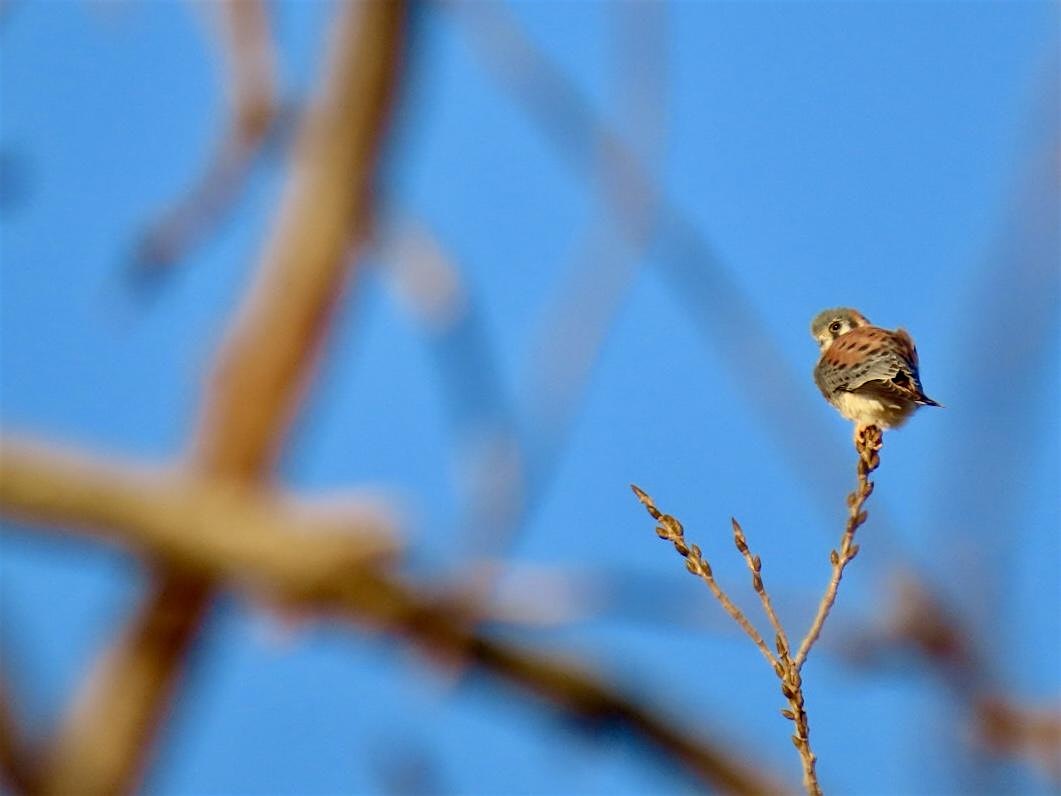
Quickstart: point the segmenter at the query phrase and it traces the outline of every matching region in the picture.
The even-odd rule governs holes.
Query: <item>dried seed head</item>
[[[643,504],[647,511],[654,519],[658,520],[661,518],[661,514],[656,507],[651,497],[637,486],[631,483],[631,488],[638,500]]]
[[[758,573],[761,569],[761,557],[755,554],[752,558],[752,565],[755,572]]]
[[[780,712],[783,717],[790,720],[795,720],[795,714],[791,710],[787,709],[782,709]]]

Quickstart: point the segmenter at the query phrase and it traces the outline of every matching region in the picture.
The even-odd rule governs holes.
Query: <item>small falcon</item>
[[[858,311],[847,307],[822,311],[812,321],[811,334],[819,344],[821,355],[814,371],[815,382],[826,399],[845,417],[856,422],[856,436],[863,427],[876,426],[882,429],[898,427],[920,406],[941,406],[923,393],[919,376],[917,351],[909,334],[903,329],[891,331],[873,325]]]

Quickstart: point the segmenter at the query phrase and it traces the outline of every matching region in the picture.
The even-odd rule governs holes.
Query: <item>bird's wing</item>
[[[924,394],[919,383],[902,370],[892,378],[867,381],[854,390],[860,394],[873,396],[887,403],[900,401],[926,405],[940,405]]]
[[[919,360],[917,350],[913,340],[909,334],[905,329],[897,328],[893,334],[895,340],[906,360],[912,365],[915,370],[919,367]]]
[[[823,354],[815,371],[815,380],[821,390],[827,397],[838,391],[870,393],[882,399],[934,403],[923,394],[919,380],[916,349],[910,336],[904,331],[891,332],[877,327],[867,326],[854,329],[837,339]]]

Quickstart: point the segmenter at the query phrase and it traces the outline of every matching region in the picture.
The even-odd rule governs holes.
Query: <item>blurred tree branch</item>
[[[369,223],[374,165],[396,80],[405,11],[404,2],[339,4],[330,60],[320,93],[302,121],[279,214],[271,230],[254,283],[223,346],[206,398],[189,465],[201,477],[248,483],[260,480],[271,466],[304,385],[351,258],[351,248],[361,242]],[[109,794],[132,789],[143,767],[152,738],[210,602],[212,585],[208,579],[183,577],[171,571],[158,578],[139,613],[101,661],[54,740],[46,771],[45,793]]]
[[[16,718],[16,711],[11,699],[11,691],[7,683],[5,670],[0,669],[0,782],[4,782],[14,793],[31,793],[35,786],[35,772],[31,757],[31,750]],[[1,664],[6,667],[6,661]]]
[[[178,261],[207,235],[223,218],[227,209],[235,202],[250,173],[255,158],[271,136],[284,135],[292,115],[281,110],[276,89],[276,48],[271,36],[266,0],[223,0],[201,8],[213,16],[227,64],[228,117],[212,154],[190,187],[155,219],[146,224],[136,248],[131,265],[133,276],[142,278],[155,276]]]
[[[513,13],[501,4],[448,0],[443,4],[463,26],[475,52],[528,112],[565,163],[578,175],[599,178],[602,202],[614,220],[614,230],[629,246],[644,246],[648,255],[657,259],[663,276],[702,333],[703,339],[728,369],[741,394],[754,406],[769,434],[800,479],[825,503],[831,497],[822,493],[821,480],[810,476],[821,469],[841,469],[841,457],[805,445],[807,436],[827,437],[818,414],[811,409],[811,394],[797,386],[803,383],[766,331],[770,326],[690,217],[667,196],[634,150],[594,110],[590,102],[555,63],[522,31]],[[798,415],[802,430],[790,420]]]
[[[260,488],[276,457],[283,434],[303,390],[345,275],[350,249],[364,241],[370,221],[372,171],[394,83],[405,7],[402,3],[343,4],[331,69],[322,93],[303,122],[282,207],[254,283],[221,351],[186,466],[158,483],[95,466],[82,468],[18,446],[4,458],[4,504],[19,517],[68,524],[132,544],[165,568],[155,580],[139,614],[103,658],[54,740],[42,770],[42,793],[115,793],[132,789],[146,761],[152,737],[220,579],[250,582],[279,601],[358,621],[405,636],[437,656],[466,659],[542,697],[564,711],[595,724],[625,728],[718,788],[748,794],[776,789],[776,784],[650,711],[618,695],[578,668],[473,633],[462,603],[422,594],[356,564],[387,549],[388,541],[365,536],[342,538],[343,558],[317,570],[318,557],[305,551],[302,565],[262,552],[290,534],[284,515],[265,518],[272,506]],[[312,545],[329,545],[334,537],[320,536]],[[224,529],[253,524],[253,528],[229,534]]]
[[[414,589],[368,565],[372,558],[387,550],[387,541],[362,532],[357,536],[322,533],[275,512],[275,503],[253,494],[223,492],[228,487],[184,483],[178,475],[148,481],[133,470],[115,468],[104,461],[58,454],[23,443],[4,445],[0,463],[0,511],[25,521],[60,526],[91,537],[113,540],[153,560],[179,564],[186,577],[200,577],[214,587],[235,586],[278,607],[305,616],[341,619],[401,636],[437,661],[457,660],[536,695],[589,727],[626,730],[646,745],[671,758],[704,784],[730,793],[780,792],[780,784],[722,747],[676,726],[671,720],[621,694],[581,667],[490,637],[476,630],[463,598]],[[180,605],[155,621],[180,622]],[[225,533],[237,524],[245,527],[234,535]]]
[[[388,519],[371,507],[353,503],[344,511],[325,511],[255,487],[200,479],[180,472],[147,474],[142,466],[117,466],[101,459],[4,439],[0,445],[0,510],[4,515],[59,527],[83,529],[176,568],[204,576],[255,585],[258,581],[297,591],[306,584],[326,580],[355,567],[392,558],[399,549]]]

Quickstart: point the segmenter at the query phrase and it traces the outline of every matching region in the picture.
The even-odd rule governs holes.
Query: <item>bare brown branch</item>
[[[396,77],[405,9],[402,2],[342,4],[323,90],[303,120],[282,204],[252,289],[221,352],[219,364],[210,386],[192,455],[192,467],[205,477],[250,482],[262,477],[273,460],[313,362],[331,310],[343,286],[347,262],[369,223],[374,165]],[[211,591],[208,579],[167,576],[155,584],[139,615],[102,660],[55,739],[45,790],[51,793],[109,794],[130,790],[143,766],[151,740],[208,604]]]
[[[994,754],[1024,760],[1037,767],[1056,784],[1061,784],[1061,709],[1056,705],[1022,705],[1008,699],[995,695],[981,697],[976,704],[976,718],[979,741]]]
[[[154,560],[177,561],[189,570],[211,576],[210,586],[251,584],[254,597],[307,616],[334,618],[392,633],[427,651],[434,661],[458,658],[481,671],[543,698],[555,707],[589,724],[627,729],[642,742],[668,756],[707,786],[733,793],[777,792],[778,784],[739,761],[732,753],[677,726],[672,720],[628,698],[577,665],[490,638],[473,628],[461,599],[420,592],[366,565],[367,548],[350,549],[345,543],[306,528],[296,536],[297,515],[278,512],[271,520],[264,517],[276,504],[252,491],[225,492],[212,485],[188,484],[176,474],[147,476],[80,457],[60,456],[26,444],[5,445],[0,460],[0,509],[26,521],[68,525],[76,532],[112,539]],[[164,599],[159,604],[174,605],[174,613],[157,612],[143,618],[157,623],[150,638],[159,646],[135,649],[140,655],[162,654],[162,642],[175,636],[174,626],[182,621],[179,601]],[[123,750],[108,733],[100,733],[94,760],[117,762]],[[225,533],[236,521],[254,524],[240,536]],[[133,703],[111,703],[110,709],[134,711]],[[293,527],[280,527],[285,517],[292,518]],[[186,532],[193,537],[186,543],[177,538]],[[211,535],[220,538],[216,543],[202,538]]]
[[[34,791],[36,774],[27,740],[17,719],[15,707],[12,703],[10,689],[3,673],[0,669],[0,780],[15,794],[28,794]]]
[[[206,481],[178,473],[152,472],[132,465],[116,466],[98,458],[76,455],[39,445],[5,439],[0,447],[0,514],[81,532],[112,541],[181,570],[252,586],[261,582],[295,595],[314,584],[368,563],[376,563],[398,552],[396,537],[381,511],[367,507],[325,512],[257,488],[237,484]]]
[[[230,477],[254,478],[271,465],[320,343],[331,310],[342,289],[353,248],[367,232],[372,209],[370,192],[376,157],[395,80],[404,3],[341,4],[342,16],[330,74],[322,93],[305,120],[297,142],[287,186],[249,294],[220,353],[219,362],[208,389],[192,457],[206,471]]]

